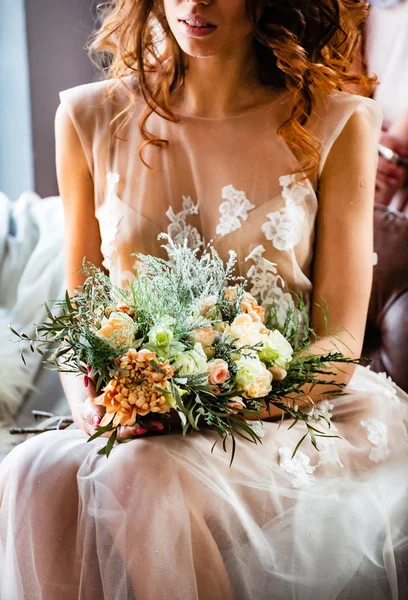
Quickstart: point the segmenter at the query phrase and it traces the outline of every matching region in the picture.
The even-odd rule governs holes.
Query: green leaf
[[[189,422],[193,428],[194,429],[198,431],[199,429],[197,425],[198,415],[195,419],[194,416],[194,407],[195,409],[194,405],[188,412],[188,418]]]
[[[231,436],[232,446],[230,464],[229,462],[229,467],[231,468],[235,456],[236,448],[236,441],[234,436],[232,434]]]
[[[68,291],[69,290],[66,290],[65,297],[65,303],[69,311],[70,312],[74,312],[73,309],[70,298]]]
[[[300,440],[296,446],[292,454],[291,459],[293,459],[297,452],[299,448],[305,439],[308,435],[308,433],[306,433]]]
[[[117,435],[117,429],[115,428],[110,437],[106,446],[106,455],[108,458],[113,448]]]
[[[8,325],[8,329],[15,335],[21,339],[21,335],[12,327],[10,323]]]
[[[149,363],[156,372],[161,374],[165,376],[165,372],[160,366],[154,359],[150,359],[149,362]]]
[[[94,434],[88,438],[87,442],[90,442],[96,439],[102,435],[107,432],[112,431],[113,427],[112,423],[110,423],[104,427],[98,427],[95,433],[96,434]]]
[[[55,319],[54,315],[52,313],[49,308],[48,304],[46,303],[44,303],[44,305],[47,315],[51,321],[54,321]]]

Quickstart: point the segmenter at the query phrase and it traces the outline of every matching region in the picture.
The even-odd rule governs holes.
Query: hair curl
[[[287,89],[293,97],[293,108],[289,119],[280,126],[278,133],[293,151],[303,157],[304,161],[299,170],[313,173],[317,171],[320,161],[319,142],[305,126],[312,112],[316,98],[329,95],[333,90],[345,90],[355,84],[366,94],[376,82],[376,78],[350,72],[353,55],[359,41],[361,29],[368,12],[368,4],[360,0],[246,0],[248,17],[252,26],[260,82],[266,85]],[[155,136],[147,130],[147,120],[153,111],[172,122],[180,122],[170,107],[170,95],[183,87],[186,71],[183,54],[174,37],[167,22],[162,1],[152,0],[110,0],[100,5],[102,23],[90,45],[90,52],[102,56],[101,63],[108,77],[120,84],[125,76],[133,75],[137,84],[136,88],[125,83],[129,103],[112,121],[125,123],[141,92],[146,103],[140,122],[140,129],[144,142],[140,149],[141,160],[146,164],[142,157],[143,148],[149,144],[167,148],[168,141]],[[110,92],[113,96],[115,85]]]

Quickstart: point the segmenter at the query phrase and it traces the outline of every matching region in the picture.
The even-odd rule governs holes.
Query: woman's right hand
[[[76,426],[90,436],[94,435],[106,411],[105,407],[95,403],[94,400],[98,395],[96,391],[95,385],[91,379],[85,376],[86,386],[88,395],[85,401],[74,406],[72,413],[73,419]],[[131,426],[119,427],[117,431],[117,440],[120,441],[135,437],[142,436],[147,433],[162,433],[165,427],[161,421],[152,419],[149,423],[147,430],[139,425]],[[111,431],[101,434],[101,437],[110,437]]]
[[[105,407],[95,404],[94,400],[97,395],[96,389],[94,383],[87,377],[87,386],[86,388],[88,395],[84,402],[78,404],[73,407],[72,412],[73,419],[75,424],[80,430],[84,431],[87,435],[92,436],[96,431],[106,411]],[[110,433],[104,435],[110,435]]]

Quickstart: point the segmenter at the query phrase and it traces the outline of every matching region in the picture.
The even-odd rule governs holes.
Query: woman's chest
[[[249,268],[248,257],[256,247],[263,246],[265,258],[284,267],[292,275],[294,262],[306,268],[310,262],[317,205],[316,194],[310,182],[288,174],[297,168],[297,161],[278,136],[243,136],[234,127],[219,129],[210,127],[197,133],[181,130],[182,134],[169,140],[169,148],[146,147],[143,156],[148,168],[124,145],[116,153],[112,173],[108,174],[108,181],[97,214],[101,227],[103,246],[114,246],[122,257],[135,252],[166,255],[165,241],[156,239],[160,233],[165,233],[174,241],[199,249],[210,241],[225,261],[231,250],[237,253],[239,274],[245,276]]]

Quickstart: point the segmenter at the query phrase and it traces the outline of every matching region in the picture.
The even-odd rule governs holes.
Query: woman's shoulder
[[[87,83],[64,90],[59,93],[60,101],[66,108],[71,115],[78,118],[82,116],[91,117],[98,121],[104,116],[108,118],[112,116],[113,109],[123,108],[128,105],[134,85],[131,77],[124,77],[122,80],[110,79]]]
[[[379,139],[383,117],[382,109],[374,99],[356,94],[340,91],[333,91],[332,93],[322,98],[318,98],[315,104],[309,125],[310,130],[319,141],[320,145],[321,162],[319,171],[321,172],[323,168],[327,157],[335,142],[353,116],[353,123],[359,131],[370,129],[373,131],[374,138]]]
[[[353,114],[357,112],[367,116],[375,128],[381,127],[383,116],[382,110],[379,104],[371,98],[357,94],[336,90],[321,98],[317,98],[314,109],[313,122],[317,125],[323,126],[323,129],[333,130],[334,129],[342,128]]]

